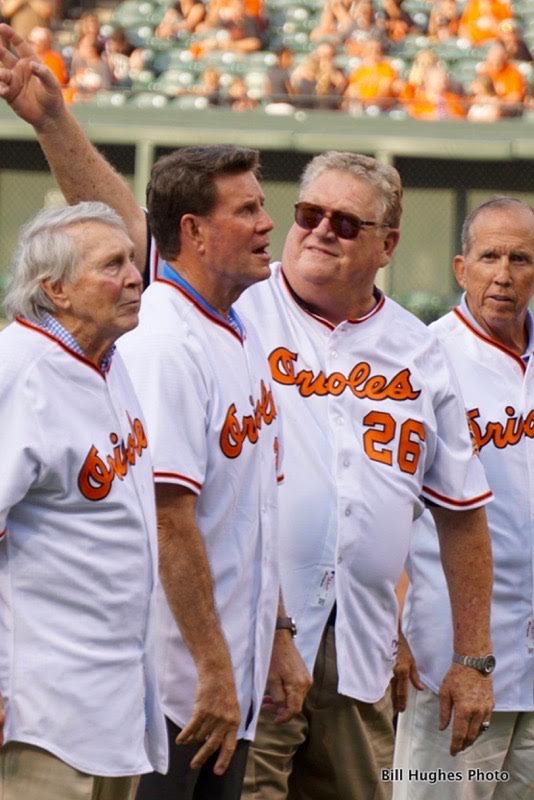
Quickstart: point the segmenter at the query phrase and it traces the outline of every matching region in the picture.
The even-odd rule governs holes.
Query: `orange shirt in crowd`
[[[393,85],[399,76],[389,61],[385,60],[375,64],[363,64],[355,69],[349,79],[349,85],[350,95],[357,98],[363,103],[372,103],[382,99],[390,99],[394,97]]]
[[[460,35],[469,39],[473,45],[477,46],[499,38],[499,26],[502,21],[513,17],[513,12],[507,0],[468,0],[461,17],[460,26]]]
[[[50,50],[40,56],[40,57],[43,62],[53,73],[61,85],[64,86],[68,83],[69,79],[64,59],[58,51]]]
[[[412,118],[421,120],[462,119],[466,117],[466,111],[461,97],[454,93],[449,91],[445,92],[438,100],[429,97],[422,91],[417,93],[413,99],[406,104],[406,109]]]
[[[500,100],[514,102],[522,102],[526,94],[526,82],[524,76],[514,64],[509,62],[499,70],[486,69],[485,73],[491,78],[497,95]]]

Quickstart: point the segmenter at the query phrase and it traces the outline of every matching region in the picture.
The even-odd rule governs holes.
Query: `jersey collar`
[[[280,268],[280,274],[287,291],[297,305],[309,315],[327,327],[331,330],[335,330],[336,326],[328,320],[315,313],[307,303],[298,295],[290,284],[282,268]],[[366,321],[377,313],[383,306],[385,302],[385,296],[375,285],[373,288],[373,296],[376,302],[372,309],[366,314],[359,318],[350,318],[344,321],[351,324],[360,324]]]
[[[208,314],[220,323],[230,327],[237,334],[241,340],[244,338],[244,327],[233,307],[230,307],[227,317],[223,315],[203,298],[194,287],[167,262],[163,262],[162,268],[159,273],[160,278],[177,286]]]

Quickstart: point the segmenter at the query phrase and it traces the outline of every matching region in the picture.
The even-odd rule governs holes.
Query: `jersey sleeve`
[[[42,438],[31,396],[31,389],[25,380],[21,379],[15,383],[0,381],[0,425],[2,432],[2,457],[0,461],[0,539],[5,536],[9,529],[9,514],[11,509],[25,497],[32,487],[39,482],[44,471]]]
[[[194,341],[183,343],[167,338],[150,336],[138,330],[119,341],[119,349],[128,371],[147,423],[148,440],[154,469],[154,478],[156,482],[182,485],[199,495],[203,485],[207,463],[207,448],[206,431],[209,406],[209,394],[200,365],[202,361],[199,353],[195,353]]]
[[[432,460],[425,471],[422,493],[424,499],[452,510],[473,509],[484,505],[492,499],[492,493],[488,485],[484,470],[471,438],[459,383],[445,351],[440,342],[435,341],[429,359],[428,370],[433,391],[436,432],[436,444]]]

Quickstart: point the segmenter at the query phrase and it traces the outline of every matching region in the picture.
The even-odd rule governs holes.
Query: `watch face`
[[[484,660],[483,670],[485,674],[490,674],[494,671],[496,663],[496,658],[492,655],[488,655]]]

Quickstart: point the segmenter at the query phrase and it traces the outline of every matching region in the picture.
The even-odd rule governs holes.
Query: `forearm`
[[[147,243],[145,214],[138,205],[127,183],[104,158],[92,144],[73,115],[64,107],[52,118],[46,118],[41,125],[35,127],[39,142],[51,169],[63,193],[70,204],[91,200],[106,203],[110,206],[124,219],[135,247],[138,267],[142,270],[145,264]]]
[[[454,649],[457,654],[477,656],[491,652],[490,615],[493,569],[490,537],[487,530],[485,512],[482,508],[470,511],[450,511],[442,509],[431,509],[437,525],[443,566],[448,585],[451,604],[453,624]]]
[[[212,578],[206,552],[200,531],[195,524],[185,524],[175,517],[158,514],[160,558],[160,577],[171,610],[185,642],[190,651],[199,673],[204,674],[212,670],[231,672],[232,668],[228,648],[215,607]]]

